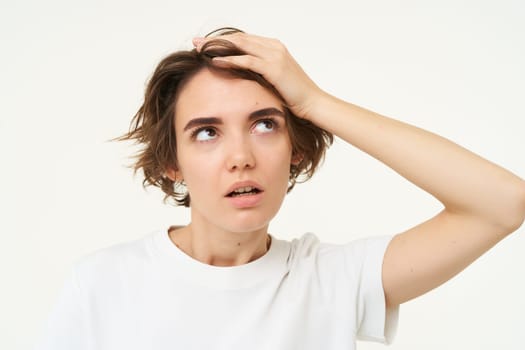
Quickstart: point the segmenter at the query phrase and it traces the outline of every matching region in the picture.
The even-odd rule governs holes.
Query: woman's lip
[[[259,205],[263,198],[264,194],[265,193],[261,191],[261,192],[249,194],[247,195],[242,195],[226,197],[227,199],[233,206],[234,207],[239,209],[255,207],[255,206]]]
[[[240,181],[233,184],[233,185],[229,187],[225,195],[225,196],[229,196],[232,192],[240,188],[247,187],[253,187],[257,189],[261,192],[263,192],[261,185],[254,181]]]

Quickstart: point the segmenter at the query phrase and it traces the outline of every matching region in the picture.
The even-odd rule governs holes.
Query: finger
[[[231,42],[235,45],[240,49],[250,55],[261,57],[265,57],[267,54],[283,48],[283,45],[277,40],[244,33],[234,33],[236,34],[226,35],[223,38]]]
[[[277,40],[244,33],[235,33],[216,37],[202,38],[198,37],[193,39],[193,42],[197,50],[199,51],[205,43],[211,40],[218,39],[228,40],[240,49],[250,55],[260,57],[264,57],[266,53],[273,52],[271,51],[284,49],[284,46]]]
[[[264,76],[264,61],[257,57],[249,55],[244,55],[240,56],[215,57],[214,56],[213,61],[217,66],[226,67],[234,67],[246,69],[256,72]]]
[[[195,48],[198,48],[196,49],[200,50],[200,47],[203,45],[205,38],[201,37],[196,37],[192,39],[192,42]]]

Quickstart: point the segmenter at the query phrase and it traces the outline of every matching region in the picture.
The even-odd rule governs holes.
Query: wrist
[[[323,128],[323,121],[327,119],[327,114],[331,114],[331,113],[336,107],[338,99],[322,90],[320,90],[308,98],[308,102],[306,105],[304,116],[303,118],[313,123],[322,128]]]

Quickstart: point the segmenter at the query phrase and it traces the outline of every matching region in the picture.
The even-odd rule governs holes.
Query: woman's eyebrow
[[[185,126],[183,130],[186,131],[197,126],[206,125],[219,125],[223,124],[222,119],[217,117],[201,117],[195,118],[190,120]],[[249,114],[248,119],[250,121],[257,119],[261,117],[272,115],[273,116],[279,116],[283,118],[285,117],[285,113],[279,109],[273,107],[269,107],[254,111]]]
[[[274,107],[268,107],[270,108],[265,108],[258,110],[255,111],[251,113],[250,114],[248,118],[250,121],[261,117],[273,115],[271,116],[279,116],[284,118],[286,114],[282,111]]]
[[[218,125],[222,124],[222,119],[215,117],[202,117],[198,118],[195,118],[190,120],[185,126],[183,130],[186,131],[194,127],[202,125]]]

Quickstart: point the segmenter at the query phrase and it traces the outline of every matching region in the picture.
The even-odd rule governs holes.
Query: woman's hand
[[[242,67],[260,74],[277,89],[288,106],[296,116],[309,120],[315,102],[325,94],[307,75],[281,42],[277,40],[243,33],[235,33],[218,37],[202,38],[194,38],[193,43],[198,51],[208,41],[218,38],[228,40],[247,54],[240,56],[214,57],[214,61],[217,65]]]

